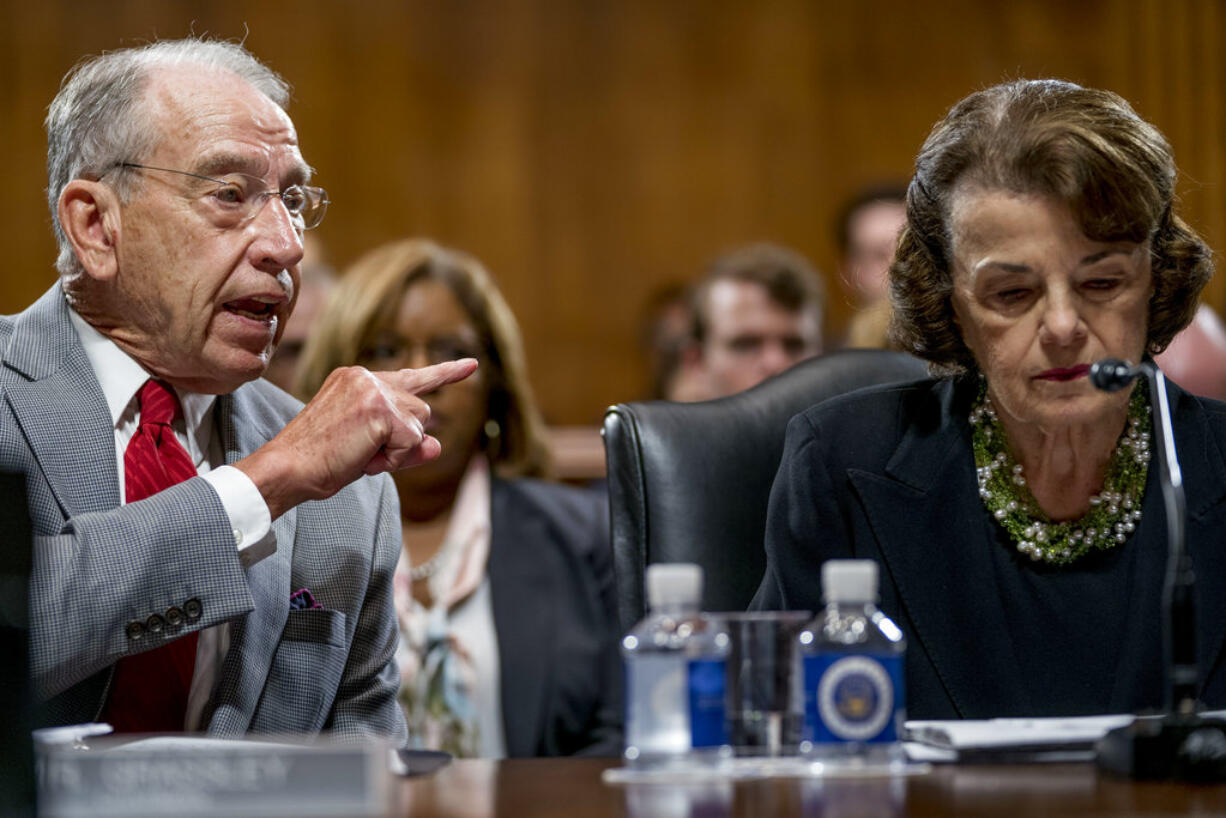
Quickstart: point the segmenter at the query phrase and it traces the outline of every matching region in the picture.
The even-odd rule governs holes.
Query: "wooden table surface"
[[[397,781],[393,814],[410,818],[483,818],[487,816],[581,818],[628,816],[635,818],[719,818],[723,816],[843,818],[851,816],[1121,816],[1226,815],[1226,786],[1134,782],[1098,772],[1092,764],[981,766],[938,765],[929,774],[895,779],[853,780],[781,779],[682,787],[657,785],[608,785],[601,781],[601,772],[617,761],[577,759],[506,760],[502,761],[458,760],[431,776]]]

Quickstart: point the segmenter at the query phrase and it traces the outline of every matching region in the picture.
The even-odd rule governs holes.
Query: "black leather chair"
[[[697,404],[656,401],[619,404],[606,410],[603,431],[607,457],[614,563],[621,627],[626,631],[645,614],[644,573],[646,564],[658,562],[697,562],[705,568],[704,609],[715,611],[745,610],[764,574],[765,558],[762,546],[769,492],[782,452],[786,426],[791,417],[817,402],[861,387],[926,377],[926,364],[911,356],[886,350],[849,350],[831,353],[800,364],[743,393]]]

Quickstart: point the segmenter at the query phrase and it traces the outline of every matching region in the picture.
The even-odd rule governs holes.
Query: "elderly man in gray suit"
[[[406,726],[396,703],[395,634],[391,581],[401,542],[396,494],[386,472],[437,457],[440,445],[423,431],[430,409],[418,396],[473,372],[475,360],[396,372],[338,369],[306,407],[260,378],[296,298],[304,230],[318,225],[328,201],[323,190],[312,186],[287,112],[288,86],[238,44],[184,39],[113,52],[73,68],[48,112],[49,199],[59,246],[59,282],[24,313],[0,319],[0,470],[25,474],[35,538],[31,602],[31,670],[47,724],[107,719],[122,731],[187,730],[222,736],[277,732],[383,735],[403,743]]]

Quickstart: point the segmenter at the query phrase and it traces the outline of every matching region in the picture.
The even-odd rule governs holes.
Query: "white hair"
[[[148,45],[111,52],[81,61],[66,75],[44,121],[48,137],[48,180],[47,195],[59,251],[56,266],[62,277],[73,278],[84,271],[65,234],[58,216],[58,200],[66,184],[77,178],[99,178],[120,163],[138,161],[152,151],[160,135],[151,125],[142,95],[154,67],[190,64],[232,72],[284,110],[289,102],[289,85],[276,73],[264,65],[238,43],[192,38],[154,42]],[[122,201],[128,201],[135,175],[119,169],[112,183]]]

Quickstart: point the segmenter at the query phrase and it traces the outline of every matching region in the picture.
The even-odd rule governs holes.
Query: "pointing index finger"
[[[478,366],[478,361],[473,358],[465,358],[433,365],[415,370],[408,369],[399,371],[403,375],[413,376],[405,386],[415,394],[431,392],[445,385],[463,380],[475,372]]]

